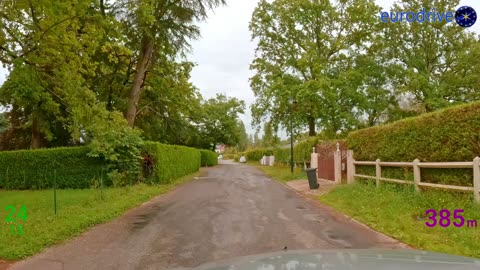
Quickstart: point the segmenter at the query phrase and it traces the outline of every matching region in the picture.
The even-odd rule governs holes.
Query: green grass
[[[412,186],[404,186],[389,184],[384,184],[379,189],[370,183],[354,183],[356,184],[339,186],[329,193],[319,197],[320,201],[368,225],[374,229],[391,236],[416,248],[432,251],[480,258],[480,228],[458,228],[452,225],[446,228],[437,225],[432,229],[425,225],[426,220],[425,210],[434,208],[437,212],[443,209],[448,209],[453,214],[453,209],[464,209],[465,220],[471,219],[480,220],[480,205],[474,203],[471,194],[443,192],[430,190],[416,193]]]
[[[279,164],[274,166],[263,166],[258,164],[258,162],[250,162],[247,164],[253,165],[275,180],[278,180],[282,182],[287,182],[293,180],[303,179],[307,179],[307,177],[306,172],[302,169],[298,168],[294,168],[294,173],[292,174],[288,165],[283,165]]]
[[[103,189],[103,200],[100,190],[86,189],[57,190],[57,215],[54,215],[53,190],[33,191],[0,191],[0,258],[12,260],[21,259],[39,252],[45,248],[62,242],[85,231],[94,225],[103,223],[119,216],[127,210],[141,204],[157,195],[165,193],[171,190],[177,185],[190,179],[194,176],[190,175],[174,180],[171,184],[157,185],[150,185],[140,184],[128,187]],[[18,211],[22,206],[26,206],[28,219],[24,223],[24,235],[20,236],[16,235],[12,236],[9,226],[3,221],[7,215],[5,207],[12,204]]]

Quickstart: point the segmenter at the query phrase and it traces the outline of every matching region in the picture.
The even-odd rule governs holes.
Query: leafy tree
[[[58,139],[57,135],[68,133],[71,139],[61,139],[68,141],[80,142],[81,134],[88,134],[87,130],[97,123],[90,122],[90,114],[105,115],[101,112],[104,106],[97,102],[95,93],[90,89],[85,78],[94,74],[96,63],[93,59],[95,51],[100,45],[106,33],[99,25],[103,19],[97,6],[86,0],[79,0],[66,2],[50,1],[3,1],[0,5],[0,58],[12,71],[6,83],[2,86],[0,96],[3,105],[12,107],[13,112],[9,118],[16,116],[24,117],[24,120],[12,121],[31,128],[31,149],[45,146],[46,142]]]
[[[480,79],[478,75],[480,71],[480,43],[478,37],[470,31],[460,27],[455,23],[438,22],[424,23],[385,23],[381,41],[385,55],[389,60],[393,83],[398,92],[413,97],[419,112],[428,112],[458,103],[468,102],[480,99]],[[391,12],[412,11],[421,11],[424,7],[428,12],[435,8],[437,12],[445,12],[454,10],[459,4],[459,0],[449,1],[436,0],[432,1],[397,0],[392,8]]]
[[[355,0],[341,1],[279,0],[271,1],[261,0],[255,10],[250,25],[253,38],[258,40],[256,55],[251,67],[256,73],[251,79],[251,86],[257,99],[252,108],[252,114],[256,125],[269,118],[273,126],[288,126],[290,107],[288,100],[291,96],[297,103],[292,121],[298,127],[308,126],[310,136],[315,135],[317,124],[333,136],[338,130],[347,129],[357,124],[359,110],[355,110],[363,97],[356,89],[363,83],[359,75],[353,80],[349,79],[354,69],[354,58],[369,47],[375,25],[378,21],[378,13],[381,9],[371,0]]]
[[[120,0],[115,3],[118,12],[121,18],[129,46],[135,53],[133,63],[135,67],[132,84],[129,95],[126,114],[126,118],[130,126],[133,127],[137,113],[140,97],[144,89],[144,84],[152,68],[158,65],[163,65],[162,56],[170,56],[173,60],[179,51],[180,53],[189,46],[188,41],[199,36],[199,29],[195,22],[206,19],[208,10],[225,2],[222,0],[185,0],[181,1],[173,0]]]
[[[277,145],[279,143],[279,139],[276,132],[273,128],[271,123],[269,122],[265,122],[263,130],[264,134],[261,140],[263,148],[264,147],[269,147]]]
[[[136,126],[144,131],[144,136],[148,139],[165,143],[185,145],[196,145],[199,139],[195,124],[199,122],[202,118],[201,107],[201,96],[197,89],[189,82],[191,69],[193,65],[187,62],[180,63],[172,62],[166,62],[164,65],[155,67],[145,83],[144,98],[140,101],[137,116]]]
[[[237,145],[236,149],[241,152],[245,151],[251,143],[249,139],[249,136],[247,135],[244,123],[242,121],[238,121],[239,126],[239,141]]]
[[[230,98],[221,94],[217,94],[215,98],[212,98],[202,102],[202,119],[197,127],[201,133],[203,146],[213,150],[217,144],[224,144],[228,146],[234,146],[239,144],[242,135],[241,122],[238,118],[239,114],[244,113],[245,105],[244,101],[239,100],[235,98]]]

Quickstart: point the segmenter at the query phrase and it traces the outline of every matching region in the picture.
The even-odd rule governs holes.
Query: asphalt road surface
[[[306,198],[282,184],[272,180],[256,168],[246,165],[223,162],[224,164],[206,170],[200,179],[188,182],[168,194],[158,197],[121,217],[109,223],[101,225],[62,245],[50,248],[35,256],[14,265],[11,269],[166,269],[197,266],[207,262],[246,255],[278,251],[285,249],[309,249],[368,248],[377,247],[398,248],[400,244],[348,219],[313,200]]]

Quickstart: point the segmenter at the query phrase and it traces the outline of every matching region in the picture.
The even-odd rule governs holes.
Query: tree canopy
[[[223,4],[224,0],[103,0],[99,1],[85,0],[62,1],[50,0],[0,1],[0,59],[10,72],[6,82],[0,87],[0,103],[6,110],[1,119],[0,149],[17,149],[75,145],[89,143],[97,147],[95,154],[107,154],[116,145],[140,143],[140,137],[165,143],[212,148],[213,143],[240,144],[238,113],[243,113],[244,103],[224,96],[205,101],[198,90],[190,81],[190,73],[194,64],[186,60],[185,54],[188,50],[190,41],[199,37],[198,22],[206,19],[208,11]],[[214,114],[221,123],[218,127],[212,123]]]
[[[269,122],[275,127],[288,127],[291,119],[297,132],[307,129],[310,135],[321,133],[330,139],[355,129],[394,120],[410,115],[434,110],[455,104],[479,99],[480,92],[478,63],[479,43],[478,36],[454,23],[439,22],[433,23],[384,23],[380,21],[381,8],[372,0],[261,0],[254,11],[250,23],[250,29],[257,46],[251,68],[255,72],[250,81],[251,87],[257,99],[251,108],[254,124],[258,127],[264,122]],[[392,11],[412,11],[435,8],[439,12],[453,10],[459,1],[433,1],[397,0],[392,7]],[[289,98],[295,100],[294,105],[288,102]]]

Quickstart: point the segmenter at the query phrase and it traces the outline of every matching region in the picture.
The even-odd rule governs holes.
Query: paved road
[[[98,226],[79,237],[63,245],[51,248],[27,260],[14,265],[13,269],[164,269],[179,267],[190,267],[214,260],[282,250],[286,246],[290,249],[301,249],[318,248],[323,249],[344,248],[398,247],[398,244],[358,224],[353,222],[312,200],[307,200],[289,188],[269,178],[253,166],[227,163],[207,170],[203,177],[183,185],[167,195],[159,197],[140,207],[130,211],[124,216],[109,223]]]

